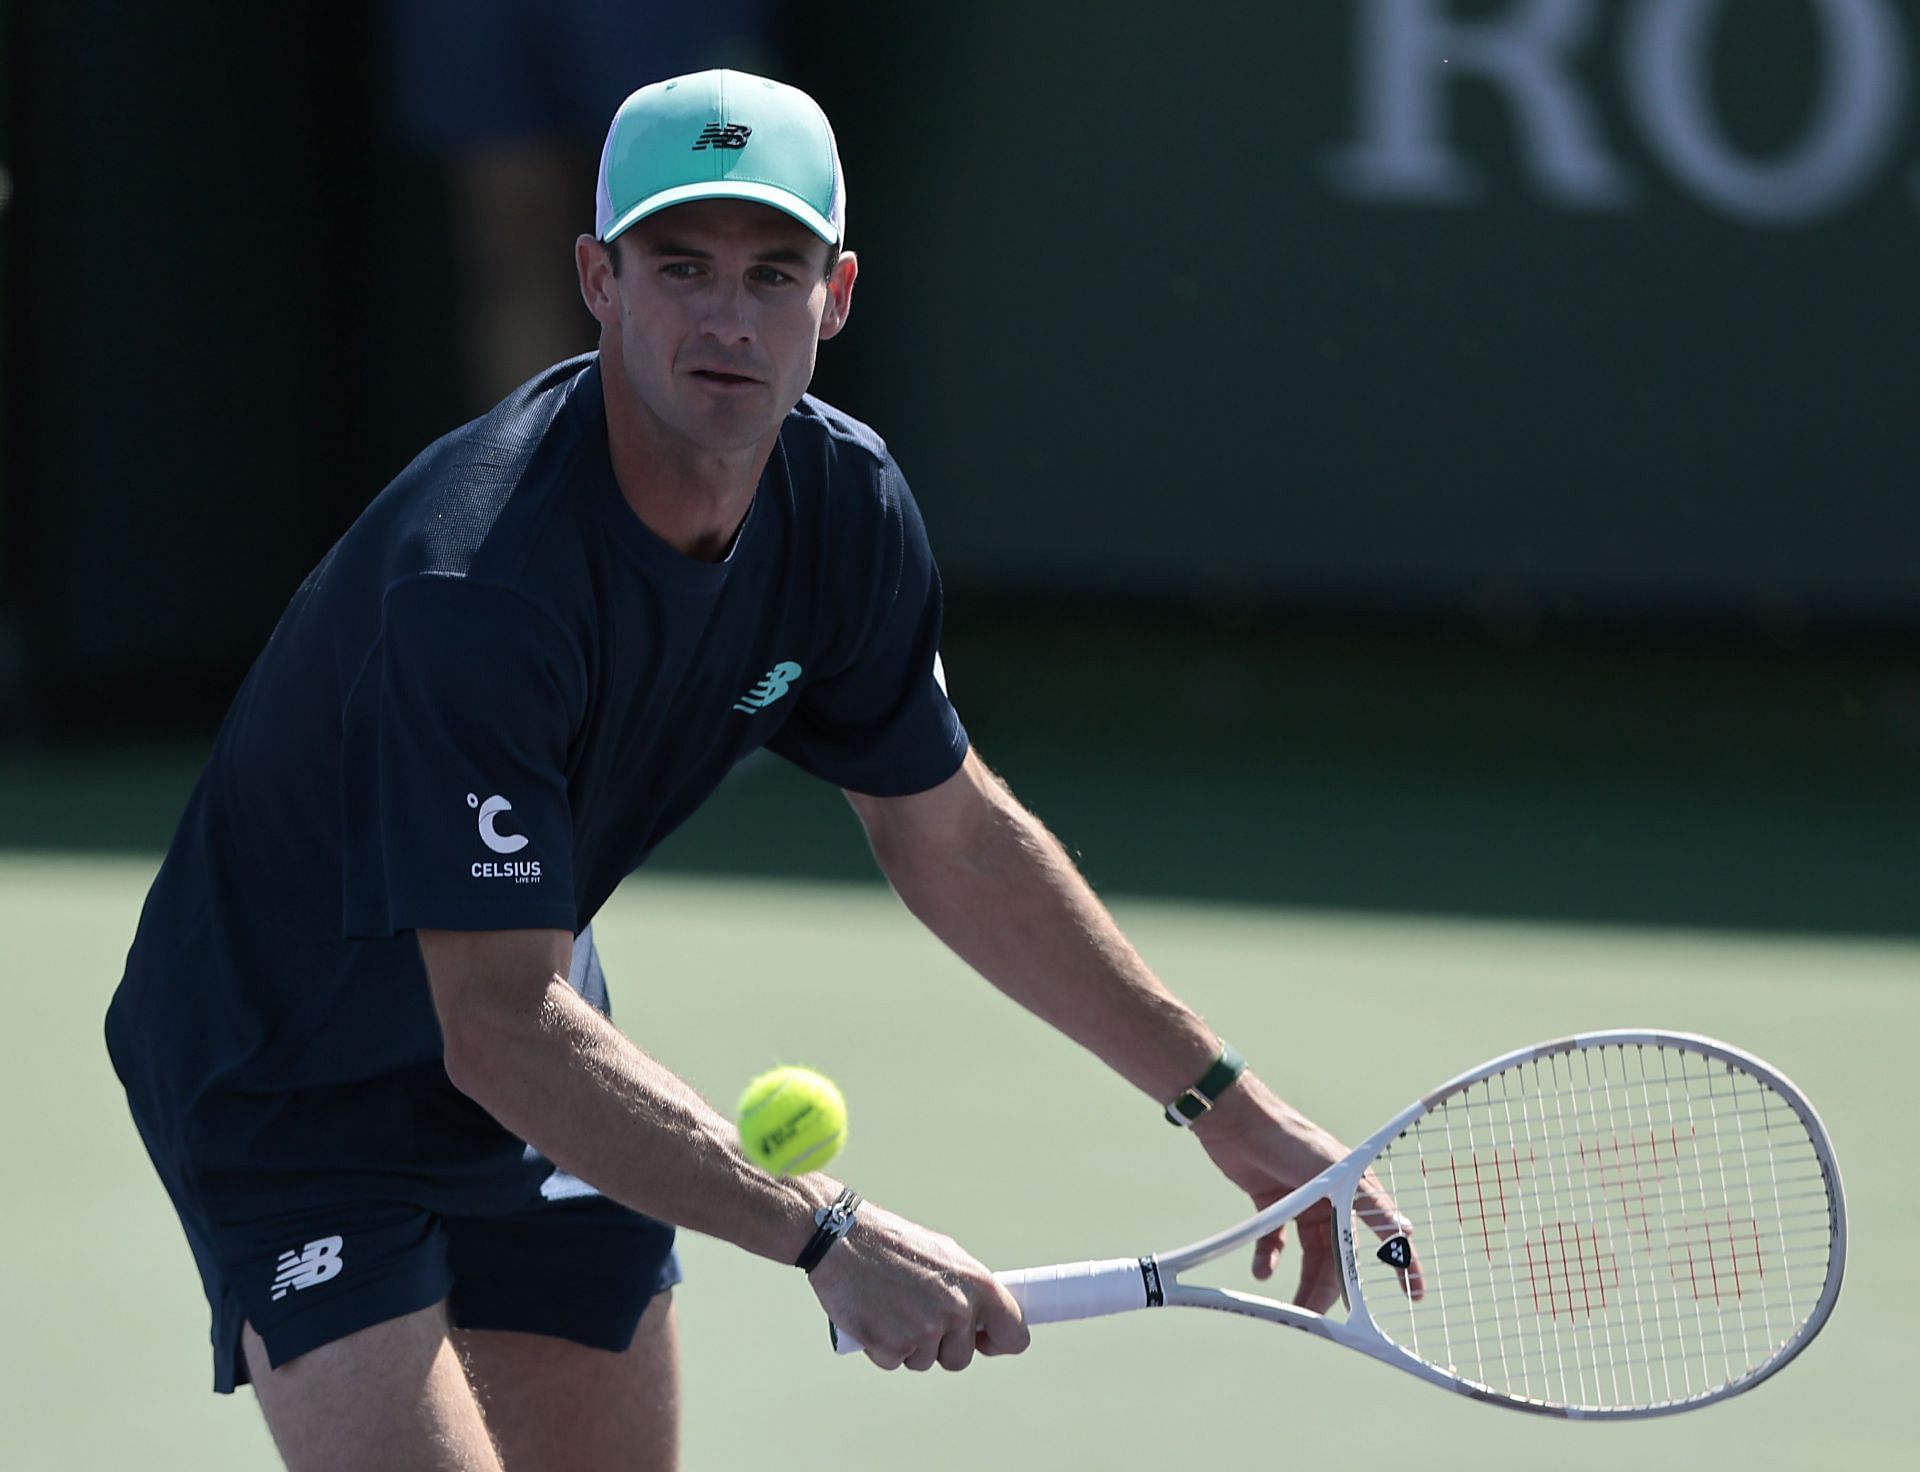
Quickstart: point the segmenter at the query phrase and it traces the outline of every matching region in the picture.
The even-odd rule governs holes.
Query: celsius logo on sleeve
[[[496,821],[501,814],[513,811],[511,802],[499,795],[488,796],[484,801],[471,792],[465,799],[470,809],[476,809],[479,837],[492,852],[503,855],[516,853],[528,845],[529,839],[524,835],[499,832]],[[538,859],[503,863],[477,862],[471,865],[471,877],[510,879],[520,883],[538,883],[541,877],[541,865]]]
[[[478,824],[480,836],[490,850],[502,854],[511,854],[525,847],[529,840],[523,835],[503,835],[496,830],[495,821],[499,814],[512,811],[512,803],[500,795],[489,796],[482,802],[475,794],[469,793],[466,800],[469,807],[478,809]]]

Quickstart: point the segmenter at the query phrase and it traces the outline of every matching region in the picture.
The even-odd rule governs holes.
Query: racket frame
[[[1456,1076],[1409,1104],[1347,1155],[1292,1192],[1238,1224],[1172,1251],[1140,1257],[1069,1263],[997,1274],[1032,1324],[1089,1318],[1153,1307],[1196,1308],[1231,1313],[1291,1327],[1352,1349],[1430,1383],[1490,1403],[1565,1419],[1640,1419],[1694,1409],[1748,1390],[1776,1373],[1802,1351],[1830,1317],[1844,1273],[1847,1222],[1839,1171],[1827,1132],[1812,1106],[1791,1082],[1765,1062],[1729,1044],[1699,1035],[1669,1031],[1622,1029],[1578,1034],[1516,1050]],[[1387,1337],[1370,1315],[1359,1274],[1353,1200],[1363,1174],[1410,1126],[1465,1090],[1515,1066],[1594,1048],[1634,1045],[1683,1049],[1725,1062],[1761,1081],[1797,1115],[1808,1132],[1827,1190],[1832,1237],[1827,1272],[1818,1301],[1784,1346],[1748,1374],[1688,1398],[1646,1407],[1578,1407],[1513,1395],[1432,1365]],[[1323,1200],[1330,1204],[1347,1318],[1343,1321],[1244,1291],[1181,1282],[1181,1274],[1255,1241]],[[836,1348],[848,1353],[859,1347],[836,1333]]]

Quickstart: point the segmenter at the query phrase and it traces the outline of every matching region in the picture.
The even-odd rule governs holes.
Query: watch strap
[[[1167,1121],[1178,1128],[1187,1128],[1210,1109],[1245,1070],[1246,1061],[1231,1044],[1221,1040],[1221,1055],[1200,1079],[1167,1104],[1165,1114]]]
[[[793,1265],[810,1274],[834,1243],[847,1234],[853,1227],[857,1210],[864,1198],[850,1188],[845,1188],[831,1205],[818,1209],[815,1214],[815,1231]]]

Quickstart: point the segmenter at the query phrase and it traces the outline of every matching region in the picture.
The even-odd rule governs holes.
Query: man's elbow
[[[948,781],[923,793],[884,799],[848,795],[862,821],[877,861],[890,878],[928,865],[978,867],[997,842],[1029,815],[1009,791],[971,751],[959,771]]]
[[[510,1062],[515,1048],[516,1019],[495,1008],[467,1006],[443,1009],[440,1016],[445,1071],[453,1086],[484,1107],[491,1107],[490,1101],[498,1096],[504,1068]]]
[[[561,931],[449,932],[423,930],[418,934],[430,992],[441,1035],[443,1065],[454,1086],[485,1106],[504,1068],[512,1066],[530,1031],[539,1030],[554,986],[564,988],[571,961],[571,936]]]
[[[489,1073],[487,1048],[476,1034],[477,1029],[466,1019],[457,1015],[453,1017],[442,1016],[441,1023],[443,1064],[449,1080],[459,1091],[478,1102],[483,1102]]]

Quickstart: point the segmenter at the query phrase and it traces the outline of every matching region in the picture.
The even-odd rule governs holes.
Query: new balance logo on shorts
[[[341,1254],[343,1239],[338,1235],[310,1241],[299,1251],[288,1250],[279,1256],[272,1294],[273,1302],[284,1298],[290,1289],[304,1289],[329,1280],[341,1272],[343,1265]]]
[[[733,705],[732,710],[750,714],[763,709],[777,701],[788,693],[792,684],[802,674],[802,666],[791,661],[784,661],[771,668],[754,688]]]

